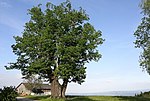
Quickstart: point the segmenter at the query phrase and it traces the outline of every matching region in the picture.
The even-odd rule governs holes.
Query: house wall
[[[24,95],[28,95],[32,92],[30,91],[29,91],[22,83],[17,89],[18,94]]]
[[[36,94],[26,88],[26,87],[22,82],[16,89],[16,92],[17,90],[18,94],[25,95],[36,95]],[[43,89],[41,90],[45,93],[41,93],[44,95],[51,95],[51,90],[49,89]]]

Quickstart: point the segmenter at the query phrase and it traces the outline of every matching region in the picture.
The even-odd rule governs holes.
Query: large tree
[[[54,5],[51,3],[47,3],[45,10],[41,9],[41,5],[34,7],[29,10],[29,14],[31,15],[30,21],[25,24],[24,32],[22,32],[22,36],[14,36],[16,43],[12,45],[13,52],[18,56],[16,63],[8,63],[11,64],[5,67],[8,69],[17,69],[21,70],[23,75],[26,76],[34,74],[37,74],[49,80],[51,84],[51,93],[52,97],[65,97],[65,93],[67,86],[69,82],[75,82],[81,84],[86,77],[86,69],[85,64],[93,60],[97,62],[102,55],[98,52],[97,47],[102,44],[104,40],[100,37],[102,36],[101,31],[96,31],[93,26],[89,22],[89,17],[82,8],[78,10],[73,9],[70,2],[66,1],[58,5]],[[62,81],[60,84],[60,80]]]
[[[143,16],[141,24],[139,25],[135,33],[134,34],[136,38],[135,44],[137,48],[140,48],[144,51],[141,53],[140,60],[140,66],[150,74],[150,0],[142,0],[142,2],[140,6],[141,7]]]

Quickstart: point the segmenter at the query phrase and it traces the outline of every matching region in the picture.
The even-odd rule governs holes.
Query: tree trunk
[[[64,98],[65,98],[65,93],[67,88],[68,82],[68,80],[64,80],[62,85],[61,86],[61,97]]]
[[[51,97],[54,98],[60,98],[61,96],[61,87],[58,81],[57,77],[54,77],[51,83]]]
[[[61,86],[60,84],[57,77],[53,77],[51,84],[51,97],[54,98],[65,98],[65,93],[67,88],[68,82],[68,80],[63,80],[63,84]]]

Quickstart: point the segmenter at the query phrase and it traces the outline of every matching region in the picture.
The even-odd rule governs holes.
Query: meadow
[[[43,101],[150,101],[150,97],[136,97],[122,96],[68,96],[64,99],[53,99],[47,96],[29,96],[27,97],[34,100]]]

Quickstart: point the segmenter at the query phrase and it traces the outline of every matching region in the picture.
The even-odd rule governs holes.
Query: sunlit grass
[[[150,98],[136,97],[132,97],[118,96],[69,96],[64,99],[53,99],[48,96],[29,96],[27,97],[34,100],[43,101],[150,101]]]

